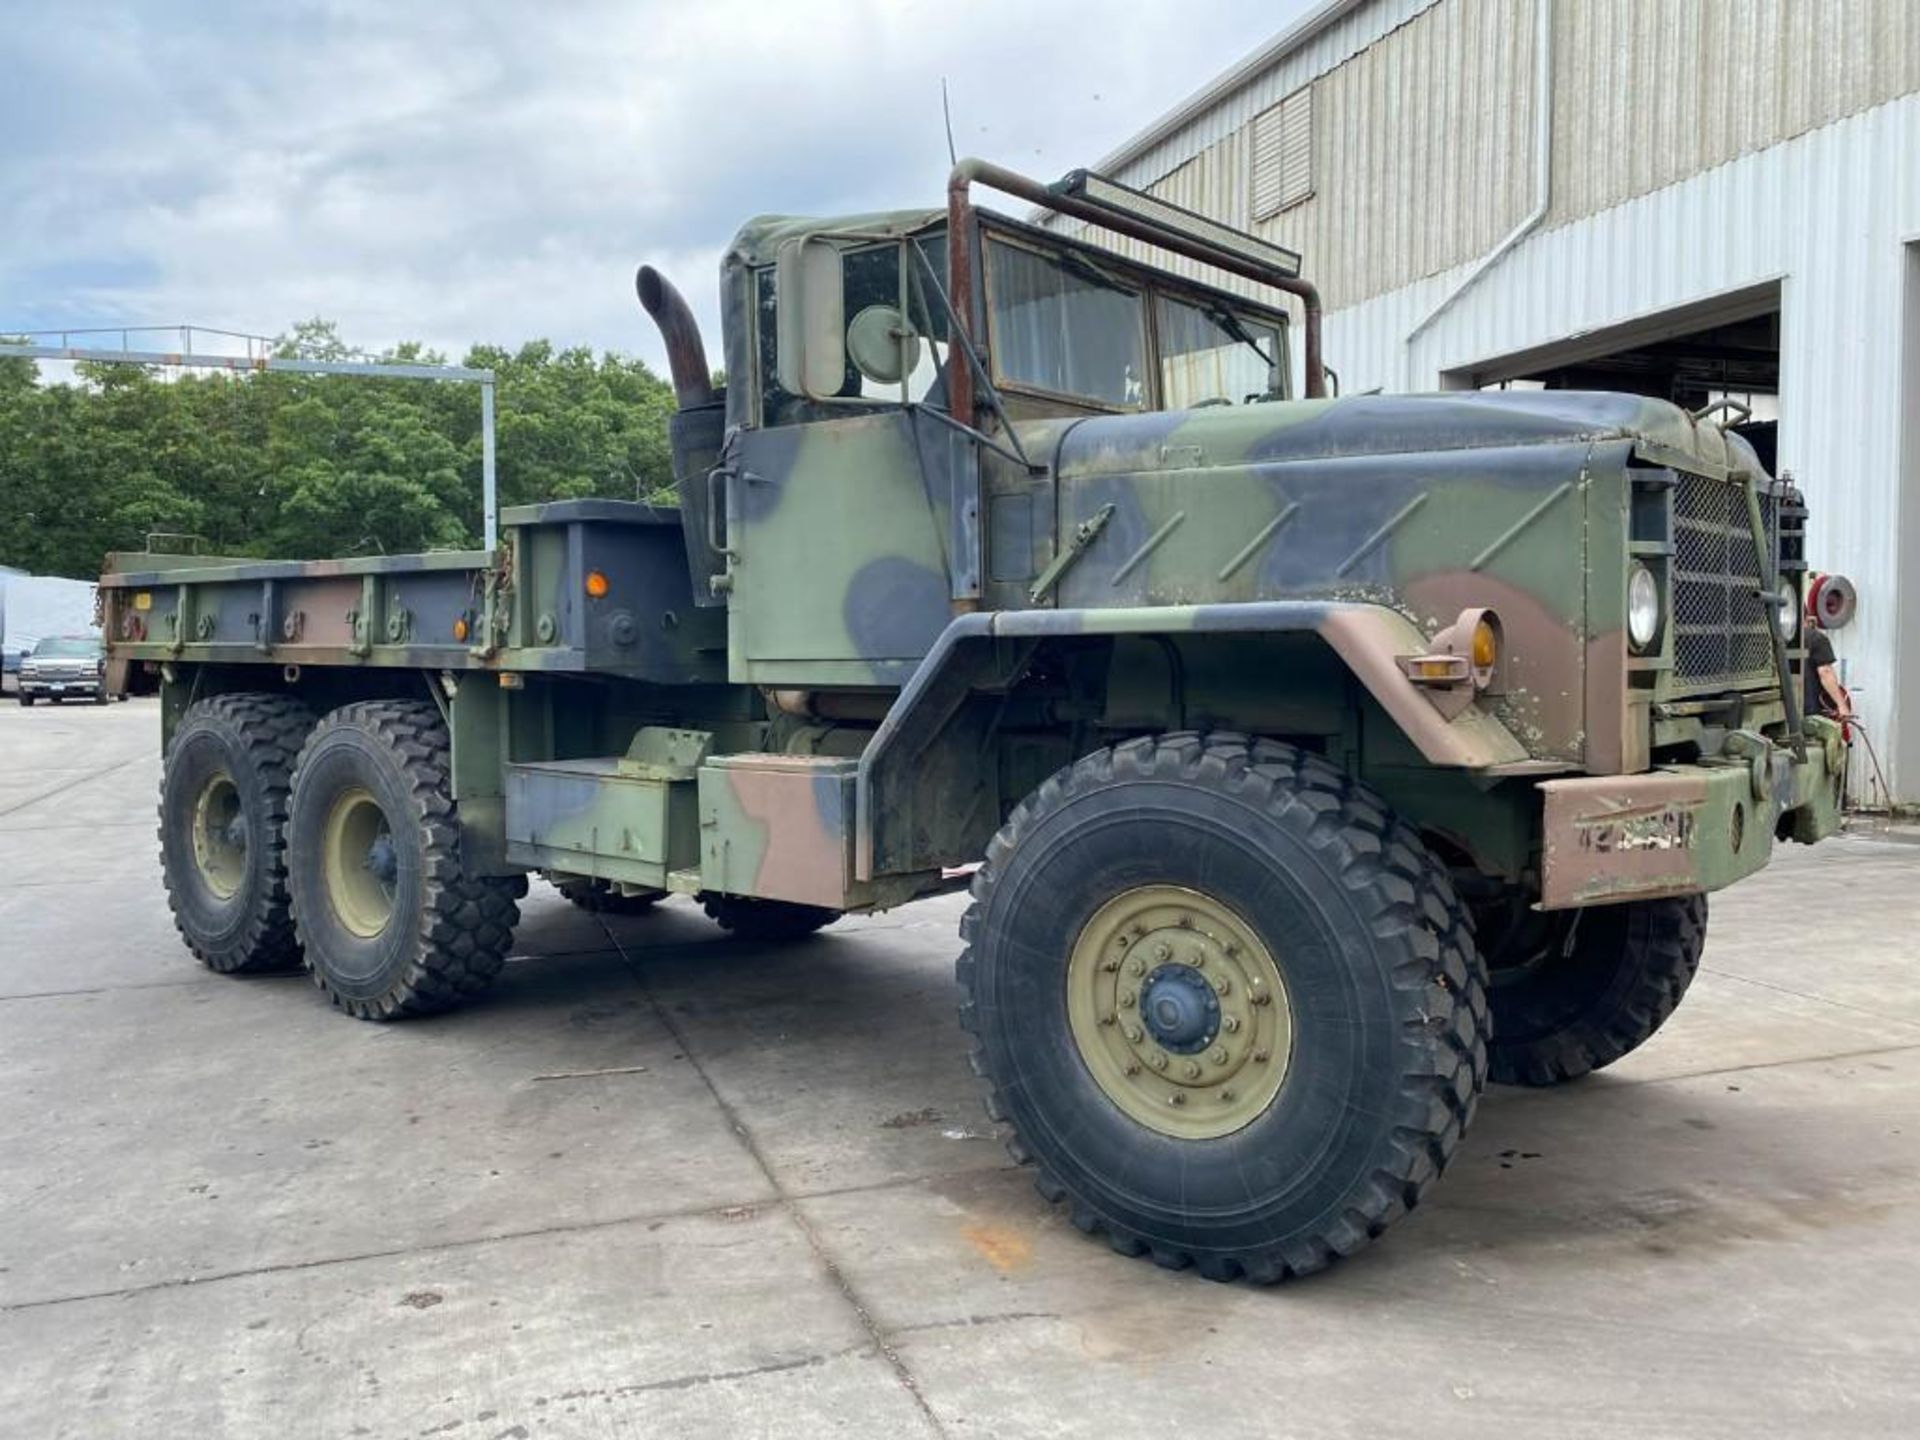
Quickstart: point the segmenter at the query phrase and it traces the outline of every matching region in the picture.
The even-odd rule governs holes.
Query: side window
[[[991,349],[996,373],[1009,383],[1116,407],[1138,408],[1146,404],[1147,367],[1143,301],[1139,294],[1105,275],[1095,264],[1074,254],[1045,254],[991,239],[987,243]]]
[[[1281,394],[1285,362],[1279,331],[1272,324],[1247,318],[1224,308],[1208,308],[1163,296],[1156,301],[1156,322],[1159,344],[1162,404],[1169,409],[1182,409],[1205,403],[1243,403]]]
[[[914,249],[915,241],[881,243],[847,250],[843,258],[844,312],[850,328],[866,311],[881,307],[898,310],[901,302],[901,263],[907,261],[907,322],[921,339],[918,362],[907,378],[907,401],[944,404],[944,368],[948,350],[947,311],[928,279],[928,268],[944,284],[946,255],[944,235],[917,241],[928,262],[923,265]],[[794,395],[779,384],[777,358],[777,287],[773,266],[755,271],[757,346],[763,424],[770,425],[828,418],[848,412],[845,407]],[[900,383],[882,384],[862,374],[849,357],[835,400],[870,401],[875,407],[902,402]]]

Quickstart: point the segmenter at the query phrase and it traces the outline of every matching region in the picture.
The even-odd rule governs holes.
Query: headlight
[[[1634,650],[1641,651],[1651,646],[1658,634],[1661,611],[1659,587],[1652,573],[1642,564],[1635,562],[1631,568],[1628,586],[1627,623],[1629,639]]]
[[[1776,623],[1783,640],[1790,642],[1796,637],[1800,625],[1801,605],[1798,587],[1792,579],[1782,579],[1776,597]]]

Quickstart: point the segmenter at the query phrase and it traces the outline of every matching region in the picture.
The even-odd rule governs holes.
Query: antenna
[[[946,77],[941,76],[941,91],[943,115],[950,161],[950,165],[957,165],[957,153],[955,145]]]

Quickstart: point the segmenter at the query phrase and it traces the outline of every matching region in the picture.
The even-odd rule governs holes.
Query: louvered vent
[[[1252,217],[1258,221],[1307,199],[1313,194],[1312,169],[1312,86],[1302,88],[1255,117],[1252,130]]]

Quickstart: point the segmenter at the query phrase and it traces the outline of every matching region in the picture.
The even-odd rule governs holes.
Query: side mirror
[[[856,314],[848,328],[846,344],[849,357],[861,375],[880,385],[899,385],[918,366],[921,355],[921,339],[897,308],[891,305],[870,305]]]
[[[776,324],[777,372],[780,385],[790,393],[815,398],[834,396],[845,384],[845,308],[841,252],[830,241],[817,237],[803,237],[783,243],[776,256],[775,277],[778,312]]]

